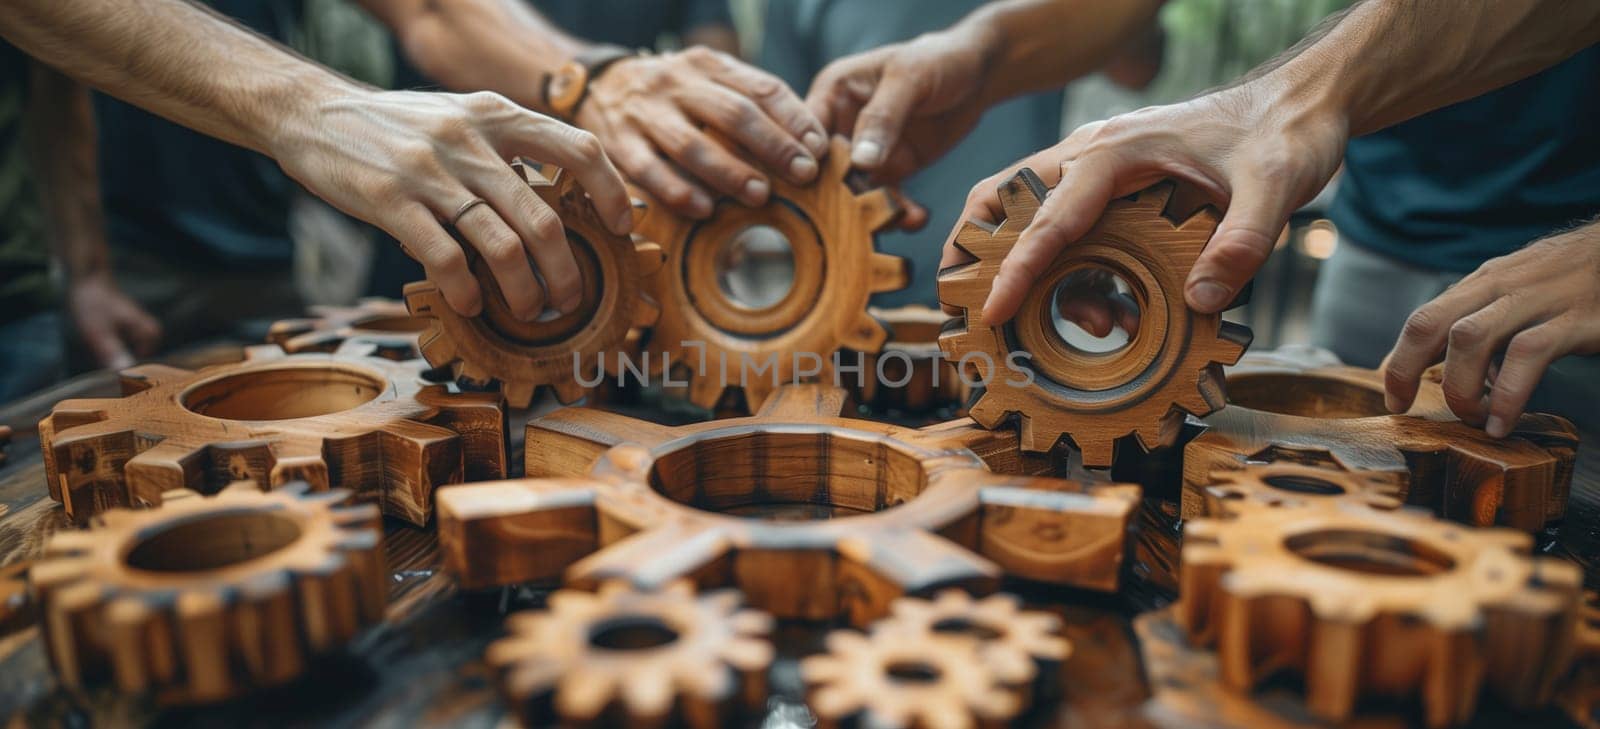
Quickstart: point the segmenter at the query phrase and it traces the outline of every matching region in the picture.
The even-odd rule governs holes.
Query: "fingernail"
[[[697,219],[703,219],[710,216],[714,207],[712,200],[704,194],[697,191],[690,196],[689,206],[692,211],[691,215]]]
[[[1385,403],[1386,407],[1391,413],[1400,414],[1403,409],[1400,400],[1395,396],[1385,392]]]
[[[631,209],[626,211],[617,219],[614,231],[619,234],[625,235],[631,232],[633,227],[633,213]]]
[[[1504,420],[1500,417],[1495,415],[1490,415],[1486,421],[1485,430],[1488,435],[1495,438],[1505,438],[1509,433],[1509,428]]]
[[[816,161],[809,156],[805,155],[798,155],[791,161],[790,168],[791,177],[801,182],[808,182],[817,174],[818,168]]]
[[[747,203],[753,206],[764,204],[770,191],[769,185],[765,180],[759,179],[751,179],[744,187],[744,196]]]
[[[1225,287],[1213,281],[1201,281],[1190,287],[1190,298],[1194,301],[1198,308],[1206,312],[1215,312],[1221,310],[1228,302],[1231,292]]]
[[[557,310],[564,315],[569,315],[575,312],[578,308],[582,299],[581,295],[576,295],[569,298],[558,305]]]
[[[875,141],[859,141],[853,146],[851,158],[853,164],[862,167],[873,167],[879,164],[883,155],[883,147]]]
[[[113,357],[108,365],[108,370],[117,371],[133,367],[137,363],[130,354],[123,353]]]
[[[804,134],[802,138],[802,143],[815,155],[820,157],[825,155],[828,147],[826,137],[818,131],[809,131]]]

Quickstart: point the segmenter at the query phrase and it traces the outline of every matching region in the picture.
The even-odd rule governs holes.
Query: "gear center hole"
[[[1334,496],[1343,494],[1347,491],[1342,487],[1328,480],[1312,476],[1286,474],[1269,476],[1262,479],[1264,483],[1276,489],[1303,494],[1326,496]]]
[[[1093,356],[1111,355],[1126,350],[1133,342],[1139,331],[1142,307],[1134,288],[1121,276],[1104,266],[1088,265],[1069,272],[1056,283],[1052,291],[1048,316],[1050,328],[1065,345],[1080,353]]]
[[[924,661],[908,660],[891,662],[885,669],[886,673],[895,683],[904,684],[930,684],[939,680],[941,673],[938,668]]]
[[[247,511],[241,512],[209,514],[176,523],[140,538],[127,553],[123,561],[130,567],[146,571],[172,573],[219,569],[257,559],[280,551],[299,539],[302,530],[294,520],[270,512]]]
[[[783,301],[793,288],[795,277],[795,259],[792,243],[785,234],[773,226],[760,224],[747,227],[726,240],[717,252],[716,265],[718,284],[723,294],[738,305],[753,310],[767,309]]]
[[[1400,577],[1425,577],[1440,574],[1454,569],[1455,561],[1445,553],[1416,540],[1384,533],[1349,530],[1323,530],[1294,535],[1286,540],[1285,545],[1288,550],[1306,560],[1330,567],[1369,575]]]
[[[939,620],[930,627],[936,633],[967,636],[982,641],[993,641],[1002,638],[1001,632],[992,627],[978,623],[966,618],[958,617],[953,617]]]
[[[1327,419],[1346,419],[1389,415],[1382,390],[1323,376],[1279,373],[1258,373],[1227,377],[1227,394],[1231,404],[1249,409],[1286,415]]]
[[[265,421],[308,418],[351,410],[378,397],[387,387],[387,383],[378,376],[349,368],[327,366],[323,367],[289,367],[241,372],[201,383],[181,395],[181,404],[192,412],[224,420]]]
[[[669,644],[679,639],[679,633],[658,617],[647,615],[623,615],[606,620],[593,627],[588,637],[590,644],[597,648],[620,651],[648,650]]]

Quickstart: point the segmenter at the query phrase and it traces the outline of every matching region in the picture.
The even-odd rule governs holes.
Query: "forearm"
[[[1267,85],[1266,93],[1282,96],[1293,105],[1315,107],[1345,116],[1352,136],[1359,136],[1512,83],[1558,63],[1600,39],[1600,4],[1578,0],[1365,0],[1272,64],[1250,82]]]
[[[984,94],[990,104],[1018,95],[1057,87],[1096,70],[1151,23],[1165,0],[1009,0],[982,5],[949,30],[955,42],[975,44],[982,48],[986,61]]]
[[[29,105],[26,110],[29,148],[54,251],[71,281],[109,273],[109,257],[99,193],[95,130],[89,94],[86,87],[35,61],[31,66]]]
[[[193,129],[271,155],[276,138],[296,122],[309,123],[316,105],[354,90],[354,84],[201,7],[176,0],[13,0],[0,15],[0,34],[27,53],[85,83]]]
[[[427,0],[363,0],[364,6],[394,31],[409,59],[424,73],[454,91],[493,90],[526,107],[545,112],[541,86],[542,78],[568,61],[589,44],[564,33],[521,0],[459,0],[444,3]]]

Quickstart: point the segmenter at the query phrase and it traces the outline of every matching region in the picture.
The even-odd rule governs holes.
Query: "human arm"
[[[1109,201],[1169,176],[1193,182],[1228,211],[1186,283],[1186,301],[1198,311],[1214,312],[1226,307],[1266,258],[1291,212],[1312,198],[1337,171],[1347,140],[1509,83],[1554,64],[1600,39],[1600,5],[1556,0],[1367,0],[1323,23],[1300,44],[1228,87],[1181,104],[1148,108],[1078,129],[1061,143],[1023,161],[1059,191],[1048,198],[1003,265],[985,312],[986,321],[1003,322],[1012,316],[1044,263],[1090,228]],[[997,186],[1015,167],[979,183],[970,196],[964,218],[993,219],[998,213]],[[958,262],[960,253],[947,244],[944,263]]]
[[[287,174],[346,213],[382,227],[422,263],[453,309],[467,316],[481,311],[482,294],[468,267],[463,249],[443,227],[475,197],[488,202],[465,210],[454,226],[490,265],[512,311],[531,320],[549,303],[563,311],[577,305],[582,295],[576,263],[557,217],[507,164],[511,158],[526,156],[573,170],[616,233],[631,231],[631,209],[623,183],[592,135],[518,107],[494,93],[464,95],[381,91],[361,86],[305,60],[201,7],[176,0],[14,0],[0,16],[0,34],[29,54],[86,83],[185,126],[275,158]],[[527,261],[530,254],[543,275],[548,296]]]
[[[65,273],[67,310],[75,330],[100,366],[120,370],[154,353],[162,337],[159,323],[117,287],[112,271],[99,189],[94,121],[88,89],[39,62],[30,62],[30,99],[25,111],[30,152],[53,251]]]
[[[676,52],[628,58],[611,64],[591,83],[574,122],[597,135],[622,171],[658,199],[683,214],[701,219],[711,213],[715,195],[727,195],[751,206],[765,204],[771,188],[766,169],[802,185],[814,178],[828,143],[821,126],[795,94],[778,79],[727,54],[700,46]],[[422,70],[452,89],[500,91],[524,106],[548,112],[541,82],[592,45],[561,31],[520,0],[460,0],[446,4],[421,0],[362,0],[369,9],[395,31],[407,53]],[[748,159],[711,139],[713,133],[732,141],[749,154]]]
[[[947,29],[837,60],[820,72],[807,95],[807,104],[829,130],[853,138],[852,163],[884,181],[896,181],[935,161],[970,131],[986,109],[1002,101],[1025,93],[1054,88],[1100,67],[1151,21],[1164,0],[1010,0],[985,4]]]

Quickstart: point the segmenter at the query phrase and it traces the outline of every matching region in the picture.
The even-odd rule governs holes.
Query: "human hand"
[[[1533,243],[1515,253],[1491,260],[1409,316],[1399,340],[1384,362],[1386,404],[1392,412],[1405,412],[1412,406],[1423,371],[1442,358],[1444,363],[1442,387],[1449,408],[1465,422],[1483,425],[1490,436],[1505,437],[1516,424],[1549,363],[1567,354],[1600,354],[1600,224],[1592,224]]]
[[[1098,268],[1085,268],[1072,272],[1062,279],[1060,293],[1055,298],[1056,314],[1061,319],[1074,324],[1096,338],[1105,338],[1118,329],[1130,335],[1138,331],[1141,314],[1137,303],[1128,292],[1118,290],[1116,276],[1107,270]]]
[[[1003,217],[998,186],[1022,167],[1031,167],[1053,190],[1003,263],[983,312],[984,321],[999,324],[1011,319],[1038,275],[1061,250],[1091,229],[1109,202],[1172,176],[1193,183],[1213,201],[1226,207],[1226,213],[1185,283],[1185,300],[1191,308],[1207,314],[1223,310],[1266,259],[1293,211],[1316,195],[1338,169],[1349,131],[1343,114],[1318,104],[1302,103],[1291,93],[1275,91],[1273,79],[1265,78],[1179,104],[1147,108],[1082,127],[1055,146],[1031,156],[979,183],[971,192],[961,219],[994,222]],[[952,234],[945,247],[941,268],[965,261]]]
[[[74,327],[100,367],[116,370],[132,367],[137,360],[154,355],[160,343],[162,329],[157,321],[117,287],[108,272],[76,277],[68,284],[66,305]]]
[[[467,317],[482,311],[483,296],[460,245],[440,223],[450,223],[489,265],[512,313],[532,321],[549,305],[568,314],[582,301],[581,278],[561,220],[508,164],[513,158],[524,157],[558,166],[576,175],[612,231],[623,236],[632,230],[632,206],[622,181],[594,135],[517,106],[495,93],[457,94],[347,90],[316,101],[277,125],[268,150],[292,178],[345,212],[382,228],[425,268],[453,310]],[[475,198],[486,202],[467,207]]]
[[[715,196],[726,195],[752,207],[766,204],[772,186],[765,173],[708,136],[711,132],[742,147],[754,162],[796,184],[808,184],[819,172],[818,160],[828,151],[828,140],[821,124],[780,79],[721,52],[697,47],[669,54],[633,57],[614,63],[591,85],[577,115],[578,124],[598,136],[625,175],[679,214],[698,219],[711,215]]]
[[[979,30],[960,27],[838,59],[819,72],[807,96],[807,105],[830,132],[846,135],[853,140],[852,163],[880,182],[893,184],[936,160],[970,132],[989,104],[980,97],[992,53],[988,39]]]

